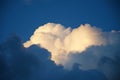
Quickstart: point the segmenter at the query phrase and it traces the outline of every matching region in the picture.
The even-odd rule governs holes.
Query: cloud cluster
[[[100,29],[99,29],[95,27],[91,27],[89,24],[81,25],[77,28],[73,29],[69,28],[63,28],[65,27],[59,24],[52,23],[48,23],[44,25],[39,27],[39,28],[35,30],[34,34],[31,36],[30,40],[24,43],[24,46],[27,47],[28,47],[34,44],[41,46],[41,47],[46,49],[50,52],[52,56],[51,57],[52,60],[55,61],[56,64],[60,64],[65,65],[67,60],[69,59],[68,55],[74,52],[74,53],[77,52],[81,53],[81,52],[85,51],[88,47],[92,46],[96,46],[105,45],[106,43],[106,42],[102,35],[103,35]]]
[[[104,32],[100,29],[95,27],[93,27],[90,25],[89,24],[81,25],[77,28],[73,29],[69,28],[65,28],[60,24],[50,23],[48,23],[44,25],[39,27],[40,28],[36,29],[34,33],[27,42],[24,43],[24,47],[28,48],[29,47],[34,44],[39,46],[45,49],[51,53],[51,60],[52,60],[58,65],[63,65],[65,69],[71,69],[72,71],[72,66],[73,68],[74,64],[79,64],[79,69],[85,70],[89,70],[94,69],[98,70],[106,75],[106,77],[110,80],[120,80],[118,79],[120,72],[120,61],[119,63],[120,57],[120,48],[119,50],[120,44],[120,31],[117,31],[113,30],[110,32]]]

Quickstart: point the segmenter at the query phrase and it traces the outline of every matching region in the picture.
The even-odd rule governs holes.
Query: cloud
[[[111,45],[101,46],[93,46],[89,48],[85,51],[80,54],[78,53],[70,54],[69,57],[70,57],[68,62],[67,63],[66,67],[72,67],[74,63],[80,64],[79,68],[83,70],[87,70],[94,69],[98,70],[103,73],[105,74],[108,79],[109,80],[119,80],[120,78],[119,76],[120,72],[120,48],[119,50],[120,44],[113,44],[115,45],[111,44],[113,45],[109,44]]]
[[[23,0],[26,5],[31,5],[33,2],[33,0]]]
[[[28,48],[29,47],[34,44],[45,49],[51,53],[51,60],[52,60],[58,65],[62,65],[66,69],[72,70],[74,64],[79,64],[79,69],[85,70],[89,70],[94,69],[98,70],[106,75],[106,77],[110,80],[115,80],[113,79],[119,80],[120,68],[120,61],[119,63],[120,57],[120,48],[119,50],[120,44],[120,31],[117,31],[113,30],[110,32],[104,32],[100,29],[96,27],[93,27],[90,25],[89,24],[81,25],[77,28],[73,29],[69,28],[65,28],[60,24],[50,23],[48,23],[44,25],[39,27],[40,28],[36,29],[34,33],[27,42],[24,43],[24,47]]]
[[[43,48],[47,49],[47,50],[52,53],[50,54],[52,55],[51,58],[56,64],[60,64],[64,65],[67,63],[65,63],[68,59],[68,57],[67,56],[73,52],[78,52],[80,53],[84,51],[89,47],[92,46],[96,46],[105,45],[106,43],[105,39],[103,38],[101,30],[95,27],[91,27],[89,24],[81,25],[77,28],[72,30],[71,28],[65,28],[61,24],[49,23],[48,23],[44,25],[39,27],[39,28],[35,30],[34,34],[31,36],[30,40],[24,43],[24,46],[27,47],[28,47],[34,44],[38,45]]]

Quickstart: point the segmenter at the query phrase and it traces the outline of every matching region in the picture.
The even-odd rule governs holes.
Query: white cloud
[[[39,28],[35,30],[34,34],[31,36],[30,40],[24,43],[24,46],[27,47],[28,47],[34,44],[41,46],[41,47],[46,49],[52,54],[51,58],[56,64],[60,64],[65,65],[67,60],[69,60],[68,57],[69,59],[68,55],[73,53],[74,52],[78,52],[80,53],[84,51],[89,47],[92,46],[96,46],[105,45],[106,43],[106,42],[103,36],[102,37],[102,33],[101,30],[95,27],[91,27],[89,24],[81,25],[77,28],[73,29],[69,28],[65,28],[60,24],[50,23],[48,23],[44,25],[39,27]]]
[[[60,24],[50,23],[48,23],[44,25],[39,27],[40,28],[36,29],[34,33],[27,42],[24,43],[24,47],[28,48],[30,46],[34,44],[46,49],[47,50],[51,53],[51,60],[52,60],[58,65],[62,65],[67,69],[71,69],[72,67],[75,63],[80,64],[80,68],[86,70],[93,69],[97,69],[104,73],[109,79],[110,80],[114,79],[116,74],[119,74],[120,72],[115,70],[118,70],[119,63],[117,61],[119,60],[120,56],[120,48],[119,50],[120,44],[120,31],[117,31],[113,30],[110,32],[105,32],[101,31],[101,29],[94,27],[93,27],[90,25],[89,24],[81,25],[77,28],[73,29],[69,28],[65,28]],[[118,59],[115,58],[118,57]],[[111,74],[112,73],[114,74]],[[109,77],[110,76],[112,77]]]

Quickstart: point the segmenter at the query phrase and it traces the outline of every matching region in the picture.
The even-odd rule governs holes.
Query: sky
[[[119,73],[120,75],[120,41],[120,1],[118,0],[0,0],[0,37],[1,35],[0,42],[0,80],[120,80]]]
[[[120,17],[119,0],[68,0],[70,1],[66,0],[1,0],[0,4],[1,4],[0,10],[1,14],[0,12],[1,19],[0,17],[1,25],[0,29],[1,35],[2,37],[0,41],[4,41],[10,34],[14,34],[14,33],[21,37],[23,41],[26,41],[32,34],[34,30],[40,26],[49,22],[58,23],[59,23],[65,26],[66,27],[77,27],[81,24],[85,24],[87,23],[93,25],[91,26],[96,26],[102,28],[102,30],[107,31],[111,31],[112,29],[117,30],[119,30],[120,22]]]

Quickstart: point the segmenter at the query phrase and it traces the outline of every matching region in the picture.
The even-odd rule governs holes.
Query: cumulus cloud
[[[28,48],[29,47],[34,44],[46,49],[47,50],[51,53],[51,60],[52,60],[58,65],[63,65],[65,69],[73,69],[71,68],[75,65],[73,64],[79,64],[79,69],[86,70],[96,69],[105,74],[109,80],[115,80],[113,79],[119,80],[120,68],[120,61],[119,63],[120,57],[120,48],[119,50],[120,44],[120,31],[117,31],[113,30],[110,32],[104,32],[100,29],[96,27],[93,27],[90,25],[89,24],[81,25],[77,28],[73,29],[69,28],[65,28],[63,25],[59,24],[52,23],[48,23],[44,25],[39,27],[40,28],[36,29],[34,33],[27,42],[24,43],[24,47]]]
[[[43,48],[47,49],[51,54],[52,55],[51,58],[56,64],[60,64],[65,65],[66,63],[69,59],[68,55],[77,52],[81,53],[81,52],[85,51],[88,47],[92,46],[96,46],[105,45],[106,43],[106,41],[101,30],[95,27],[93,27],[90,25],[89,24],[81,25],[77,28],[73,29],[69,28],[65,28],[60,24],[50,23],[48,23],[44,25],[39,27],[39,28],[35,30],[34,34],[29,38],[31,39],[23,44],[25,45],[23,46],[28,47],[34,44],[38,45]]]

